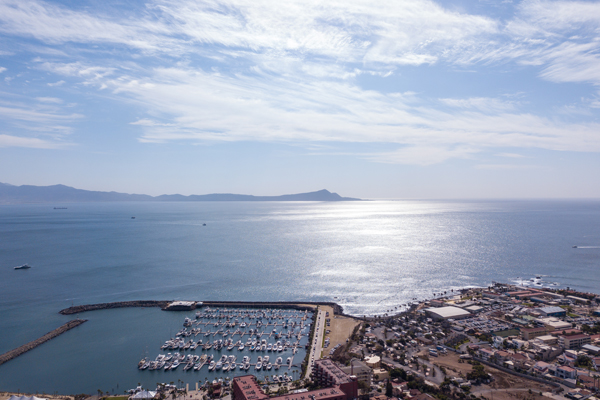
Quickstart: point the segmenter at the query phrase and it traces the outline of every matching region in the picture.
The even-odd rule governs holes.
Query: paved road
[[[326,315],[325,311],[319,310],[316,319],[315,323],[316,325],[315,330],[315,334],[311,346],[307,369],[304,378],[308,378],[308,376],[312,371],[312,365],[314,361],[321,358],[323,336],[325,329],[325,323]]]

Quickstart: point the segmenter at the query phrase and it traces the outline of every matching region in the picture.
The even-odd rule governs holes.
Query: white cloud
[[[65,145],[64,140],[66,136],[72,134],[73,130],[71,125],[75,120],[80,120],[83,116],[76,113],[64,113],[58,106],[58,99],[50,98],[37,98],[38,102],[33,102],[30,104],[13,100],[9,101],[4,101],[0,100],[0,120],[4,122],[5,143],[24,143],[39,144],[41,148],[57,148]],[[22,141],[18,141],[14,138],[22,138]],[[11,132],[18,132],[18,134],[12,134]]]
[[[0,73],[2,73],[8,69],[4,67],[0,67]]]
[[[391,163],[412,163],[424,165],[445,161],[450,158],[467,158],[476,153],[491,148],[541,148],[555,150],[586,151],[600,151],[600,138],[597,134],[600,125],[596,123],[560,124],[553,120],[517,112],[511,103],[489,98],[459,99],[443,99],[457,109],[450,113],[437,110],[434,103],[428,105],[415,99],[415,94],[386,94],[362,89],[344,82],[303,79],[298,82],[291,78],[269,76],[269,80],[259,77],[238,76],[232,77],[189,69],[164,68],[155,70],[153,76],[145,79],[120,77],[102,81],[113,91],[148,110],[148,116],[132,123],[144,129],[140,141],[156,143],[171,141],[227,141],[250,140],[290,142],[381,142],[398,146],[398,150],[382,154],[365,154],[368,159]]]
[[[451,11],[429,0],[383,1],[376,4],[365,0],[301,1],[278,2],[270,1],[209,0],[201,2],[178,0],[156,0],[121,17],[119,13],[73,11],[54,3],[31,0],[8,0],[0,4],[0,31],[10,35],[36,38],[48,46],[69,44],[107,45],[102,57],[94,57],[90,48],[76,52],[77,57],[55,54],[52,59],[35,59],[36,68],[100,89],[104,97],[111,95],[146,112],[130,124],[141,127],[141,142],[254,140],[292,142],[375,142],[392,144],[397,150],[364,156],[375,161],[427,165],[455,158],[467,158],[490,148],[535,148],[576,151],[600,151],[599,124],[594,122],[564,123],[553,114],[547,117],[524,112],[519,101],[495,98],[487,94],[429,100],[423,93],[388,93],[360,86],[356,78],[367,74],[380,76],[401,75],[405,66],[456,65],[477,69],[478,64],[511,62],[539,71],[539,77],[552,82],[582,82],[600,84],[600,41],[595,39],[600,28],[599,3],[548,1],[524,1],[517,8],[515,17],[506,23],[483,16]],[[63,115],[58,110],[48,111],[18,107],[11,119],[40,123],[28,129],[41,129],[41,114]],[[214,63],[212,72],[197,67],[193,57],[206,57]],[[135,57],[152,57],[148,68]],[[120,57],[112,58],[115,46],[121,50]],[[46,97],[45,105],[59,104]],[[66,82],[61,80],[47,86],[60,86]]]
[[[452,158],[470,158],[473,154],[478,152],[478,149],[467,146],[441,146],[419,145],[417,146],[411,146],[403,147],[395,151],[370,155],[368,158],[373,161],[385,163],[398,164],[420,165],[424,166],[441,163]]]
[[[60,143],[53,142],[38,138],[25,137],[13,136],[4,134],[0,134],[0,147],[23,147],[27,148],[50,149],[54,149],[66,146]]]
[[[515,106],[514,102],[494,98],[474,97],[476,98],[459,99],[447,98],[439,100],[448,106],[465,109],[473,109],[488,113],[497,112],[502,112],[515,110]]]
[[[500,157],[513,158],[525,158],[525,156],[521,154],[515,153],[500,153],[496,155]]]
[[[58,98],[52,97],[38,97],[35,99],[42,103],[61,104],[63,103],[63,100]]]

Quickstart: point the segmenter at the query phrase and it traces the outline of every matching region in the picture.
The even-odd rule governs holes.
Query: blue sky
[[[73,1],[0,0],[0,183],[46,185],[60,183],[80,188],[154,194],[172,193],[195,194],[222,192],[269,195],[327,189],[348,196],[371,198],[481,198],[600,197],[600,3],[583,1],[306,1],[192,1],[182,0],[77,2]]]

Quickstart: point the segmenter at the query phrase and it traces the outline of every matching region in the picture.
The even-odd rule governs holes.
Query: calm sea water
[[[377,201],[342,203],[121,203],[0,206],[0,354],[38,337],[71,319],[56,312],[74,304],[143,299],[282,301],[287,300],[336,301],[351,315],[383,313],[417,298],[426,298],[434,292],[473,285],[487,285],[494,281],[520,281],[540,274],[545,282],[600,293],[600,201]],[[148,387],[178,379],[192,384],[205,376],[179,370],[168,377],[137,370],[136,365],[142,355],[158,355],[158,345],[180,329],[185,314],[163,312],[156,309],[123,309],[91,312],[79,316],[90,320],[81,326],[0,367],[0,390],[39,391],[69,393],[114,390],[118,393],[142,383]],[[33,269],[15,271],[13,267],[27,262]],[[65,206],[67,210],[54,210],[54,206]]]

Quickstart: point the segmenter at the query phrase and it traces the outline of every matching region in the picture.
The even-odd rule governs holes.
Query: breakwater
[[[130,301],[120,302],[104,303],[84,305],[75,306],[64,309],[59,311],[60,314],[66,315],[70,315],[88,311],[129,307],[159,307],[164,310],[171,301],[138,300],[137,301]]]
[[[52,331],[47,333],[41,337],[37,339],[19,347],[1,355],[0,356],[0,365],[1,365],[42,344],[66,332],[67,331],[76,327],[87,321],[87,320],[78,319],[67,322],[58,328]]]
[[[197,302],[197,306],[224,307],[257,308],[278,308],[303,310],[308,309],[312,310],[320,305],[331,306],[337,315],[343,315],[343,308],[336,303],[330,302],[306,302],[302,301],[296,302],[260,302],[238,301],[204,301],[202,302]],[[137,301],[132,301],[92,304],[75,306],[60,310],[59,313],[65,315],[70,315],[88,311],[129,307],[159,307],[164,310],[173,301],[139,300]]]

